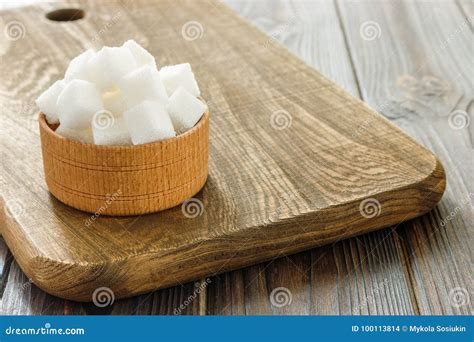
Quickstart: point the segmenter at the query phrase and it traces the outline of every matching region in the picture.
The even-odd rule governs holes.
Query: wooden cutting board
[[[51,294],[79,301],[90,301],[96,288],[109,287],[117,299],[196,279],[307,249],[399,223],[427,212],[438,202],[445,188],[445,174],[437,158],[363,103],[347,93],[218,2],[204,1],[146,1],[118,3],[83,3],[84,19],[67,22],[50,21],[44,15],[66,4],[49,4],[1,12],[2,32],[11,36],[0,45],[1,156],[2,234],[21,268],[34,283]],[[93,220],[89,214],[67,207],[50,195],[45,184],[42,165],[35,99],[49,84],[62,77],[69,60],[86,48],[120,44],[127,39],[136,39],[154,54],[159,65],[188,62],[192,64],[211,114],[209,178],[204,188],[193,200],[194,207],[179,207],[156,214],[121,218],[99,216]],[[60,12],[49,17],[67,18],[68,13]]]

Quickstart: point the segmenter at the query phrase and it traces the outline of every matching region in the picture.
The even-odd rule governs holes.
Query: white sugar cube
[[[91,121],[94,114],[103,109],[103,105],[100,92],[94,84],[90,82],[82,80],[73,80],[65,86],[58,98],[57,105],[59,118],[61,125],[65,128],[80,130],[90,127]]]
[[[124,112],[124,118],[132,139],[133,145],[148,143],[168,139],[173,137],[176,135],[170,118],[164,107],[159,102],[153,101],[145,101]]]
[[[35,100],[36,104],[45,115],[47,120],[51,124],[55,124],[59,122],[57,103],[58,98],[60,94],[64,88],[66,84],[63,80],[59,80],[54,83]]]
[[[169,114],[175,129],[179,134],[191,128],[196,124],[207,109],[207,106],[184,88],[180,86],[172,95],[169,100],[168,104],[166,108]]]
[[[122,76],[129,73],[137,67],[134,57],[128,49],[121,47],[104,47],[94,55],[88,62],[89,73],[93,76],[94,81],[101,91],[105,91],[114,87]]]
[[[196,81],[190,65],[189,63],[180,64],[171,66],[167,66],[160,69],[159,73],[162,81],[169,95],[173,94],[179,86],[183,87],[194,96],[200,96],[200,90]]]
[[[72,59],[65,73],[64,79],[68,82],[74,79],[80,79],[90,81],[91,79],[91,75],[89,75],[88,65],[88,61],[95,55],[95,50],[89,49]]]
[[[145,100],[158,101],[166,103],[168,99],[167,93],[162,83],[158,72],[155,68],[148,65],[146,65],[124,76],[119,82],[119,86],[123,94],[128,107],[130,108],[144,101]]]
[[[125,99],[121,90],[118,88],[112,91],[103,93],[102,98],[104,109],[111,112],[114,116],[118,117],[122,116],[124,111],[128,108],[126,104]]]
[[[132,143],[126,124],[123,118],[116,118],[112,117],[112,120],[109,121],[109,124],[103,125],[93,120],[92,125],[92,130],[94,143],[98,145],[131,145]]]
[[[78,141],[84,143],[90,143],[90,144],[94,143],[93,138],[91,127],[83,130],[78,130],[72,129],[65,127],[61,124],[56,130],[55,132],[60,135],[68,139]]]
[[[138,67],[144,66],[145,65],[149,65],[155,68],[156,68],[156,62],[154,57],[145,49],[136,42],[137,41],[131,40],[127,40],[122,46],[126,48],[130,51],[134,58],[136,62]]]

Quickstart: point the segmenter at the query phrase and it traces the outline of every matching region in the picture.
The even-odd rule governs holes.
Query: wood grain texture
[[[250,296],[247,296],[247,307],[251,308],[254,307],[257,311],[259,306],[257,301],[254,301],[251,299],[256,298],[258,301],[258,298],[264,298],[264,299],[268,306],[268,297],[267,296],[263,296],[263,297],[259,295],[258,294],[260,290],[258,289],[264,289],[265,287],[265,283],[263,283],[263,287],[254,286],[255,282],[250,286],[250,289],[246,292],[249,292],[254,293]],[[253,274],[250,270],[252,269],[259,268],[259,266],[256,266],[251,268],[236,272],[237,276],[230,278],[233,282],[237,283],[240,279],[238,275],[239,273],[241,274],[247,272],[247,271],[252,273],[252,275],[258,276],[257,275],[261,274],[261,272],[253,272]],[[351,264],[350,262],[352,257],[347,257],[349,262],[345,262],[341,264],[339,261],[335,260],[335,263],[332,265],[338,265],[339,269],[339,270],[343,270],[347,268],[346,266]],[[314,250],[311,254],[316,254],[315,258],[319,258],[318,253],[322,253],[327,249],[332,252],[333,248],[333,247],[325,247],[321,249]],[[344,298],[344,302],[351,301],[352,298],[357,295],[357,293],[353,293],[349,291],[347,297],[340,297],[342,302]],[[338,255],[342,255],[347,249],[346,250],[339,248],[335,248],[334,251],[335,251],[333,256],[337,259]],[[331,284],[331,278],[330,274],[327,278],[325,277],[320,277],[320,278],[321,280],[326,282],[329,288]],[[274,269],[279,270],[284,273],[285,268],[284,263],[279,262],[276,268]],[[331,257],[327,259],[325,258],[321,259],[330,267],[331,263],[330,260],[332,259]],[[381,238],[379,239],[382,241],[382,236],[375,235],[374,239],[374,243],[378,243],[377,239]],[[302,258],[302,264],[307,264],[308,262],[308,258]],[[301,283],[305,283],[307,281],[307,277],[302,277],[302,281],[298,281]],[[236,292],[235,296],[237,300],[241,297],[240,293]],[[318,269],[322,269],[320,268],[323,267],[323,269],[327,269],[327,266],[318,265]],[[314,281],[319,278],[319,277],[313,276],[311,278],[313,282]],[[365,273],[365,275],[361,273],[361,276],[366,277],[368,277],[369,273]],[[268,310],[264,310],[265,312],[269,312],[273,308],[269,307],[268,308]],[[290,308],[287,308],[283,310],[285,310],[290,311],[294,309]],[[308,298],[304,296],[298,296],[298,298],[304,298]],[[365,235],[364,238],[368,236],[372,236],[373,234],[368,234],[370,235]],[[210,292],[212,292],[212,283],[211,285]],[[322,49],[318,49],[318,51],[325,51]],[[261,282],[256,282],[257,284],[261,284]],[[389,294],[394,292],[395,291],[390,291]],[[293,257],[294,258],[300,257],[298,256],[300,255]],[[371,254],[367,252],[367,256]],[[250,314],[253,310],[249,310]],[[370,284],[370,281],[365,283]],[[338,297],[337,293],[336,295],[336,299]],[[374,233],[374,234],[378,234],[379,233]],[[303,310],[305,310],[304,307]],[[355,89],[357,88],[352,88]],[[344,241],[343,244],[345,243]],[[271,264],[270,267],[272,266]],[[222,275],[225,276],[227,275]],[[319,285],[321,284],[320,282]],[[267,292],[268,294],[268,289]]]
[[[473,100],[472,76],[474,71],[471,59],[473,44],[470,18],[465,17],[454,2],[420,2],[396,1],[375,6],[369,1],[361,2],[341,2],[341,11],[357,73],[362,85],[364,100],[374,106],[383,108],[382,113],[423,144],[437,153],[447,170],[447,190],[439,206],[433,211],[424,217],[402,224],[399,231],[400,249],[404,255],[404,262],[418,308],[421,314],[470,314],[473,306],[468,302],[458,306],[453,300],[455,292],[467,299],[473,292],[472,272],[468,271],[472,262],[472,254],[466,252],[472,242],[473,214],[472,206],[473,194],[473,163],[472,124],[456,130],[452,116],[455,111],[472,122],[471,104]],[[357,28],[366,20],[376,21],[380,26],[381,38],[369,42],[361,40]],[[382,73],[375,63],[369,64],[364,62],[368,59],[392,66]],[[400,20],[404,20],[405,25],[399,25]]]
[[[468,195],[472,190],[472,145],[468,135],[452,144],[457,134],[447,124],[449,109],[437,127],[436,139],[419,140],[445,157],[443,163],[457,172],[448,181],[448,189],[467,186],[470,190],[462,196],[453,193],[447,204],[446,196],[433,214],[428,214],[429,219],[410,221],[393,230],[368,234],[311,251],[311,280],[289,290],[293,292],[311,288],[312,314],[392,314],[467,313],[472,310],[470,305],[453,306],[449,294],[456,287],[461,295],[473,293],[469,262],[473,256],[462,252],[468,247],[451,247],[447,237],[458,240],[456,229],[471,231],[470,235],[463,235],[464,242],[472,241],[472,199]],[[466,35],[469,29],[462,17],[452,9],[453,2],[428,2],[418,13],[405,14],[404,3],[388,6],[372,2],[338,2],[337,10],[353,20],[339,22],[330,2],[305,1],[291,2],[271,2],[231,1],[233,8],[268,33],[277,32],[276,38],[297,55],[304,56],[306,51],[319,51],[317,64],[312,64],[331,79],[345,80],[344,76],[333,76],[334,68],[324,67],[331,62],[339,66],[352,57],[355,70],[348,73],[347,68],[339,67],[342,73],[354,75],[362,90],[363,98],[399,125],[399,115],[411,119],[401,126],[417,139],[420,133],[430,135],[433,131],[423,133],[424,128],[434,125],[430,111],[446,110],[445,101],[452,101],[453,95],[438,94],[430,104],[430,95],[419,92],[400,97],[400,89],[394,88],[392,79],[381,82],[380,77],[386,77],[386,72],[405,64],[411,52],[420,50],[419,41],[437,36],[444,44],[454,32],[456,42],[450,46],[452,53],[466,61],[456,61],[443,55],[444,67],[455,68],[459,65],[473,65],[468,61],[470,54],[465,48],[473,45],[466,40],[463,44],[459,34]],[[216,291],[213,286],[233,289],[231,300],[208,301],[208,312],[233,314],[233,309],[252,306],[240,293],[243,287],[239,280],[219,283],[219,279],[233,279],[227,275],[220,275],[212,285],[209,291]],[[368,40],[365,48],[359,36],[360,24],[366,20],[375,20],[382,25],[388,18],[394,19],[382,31],[383,46]],[[324,44],[312,38],[316,31],[323,36],[330,36],[334,42],[339,42],[338,35],[345,35],[349,38],[348,48],[357,50],[358,56],[349,55],[343,46]],[[404,28],[409,32],[422,16],[420,12],[427,14],[432,20],[426,21],[418,33],[422,37],[408,39],[410,34],[387,36]],[[449,220],[449,236],[438,237],[434,233],[452,212],[456,214],[456,220]],[[388,90],[389,95],[376,99],[366,95],[365,86],[377,91]],[[432,40],[421,49],[429,57],[433,56],[431,49],[440,43]],[[407,105],[414,105],[419,101],[425,102],[423,112],[410,110]],[[471,99],[467,95],[463,105],[456,107],[469,113]],[[405,236],[411,236],[417,243],[407,250]],[[371,67],[372,73],[359,78],[359,69]],[[268,292],[265,288],[258,297],[269,303]],[[431,267],[413,270],[412,262],[423,266],[428,262]],[[432,17],[433,10],[440,14],[446,9],[450,16]],[[281,266],[274,271],[284,277],[287,271]],[[424,234],[414,237],[414,227],[423,230]],[[432,91],[439,80],[427,77],[424,82],[433,80]],[[424,122],[413,122],[419,115],[425,117]],[[296,13],[303,13],[296,22],[292,21]],[[263,282],[271,283],[267,272]],[[339,83],[348,90],[357,88]],[[444,76],[451,80],[455,71]],[[393,54],[393,60],[380,54]],[[327,28],[327,22],[333,22],[333,28]],[[441,246],[433,240],[445,240]],[[242,302],[237,305],[234,298],[241,298]],[[466,94],[472,94],[472,89],[466,88]],[[464,152],[459,156],[456,151],[460,148]],[[379,10],[388,7],[382,16]],[[390,46],[393,42],[400,43],[397,47]],[[326,65],[322,60],[331,56]],[[338,53],[332,54],[330,49],[337,49]],[[440,256],[434,259],[433,250]],[[433,8],[428,8],[431,3],[438,5]],[[452,209],[442,210],[446,204]],[[306,314],[303,307],[298,313]],[[465,175],[457,178],[459,171]],[[437,140],[438,148],[432,146]],[[444,272],[448,278],[441,277]],[[465,74],[472,75],[467,69]],[[457,161],[453,163],[453,155]]]
[[[262,265],[269,271],[258,273],[260,283],[264,284],[265,291],[258,291],[251,297],[240,294],[253,290],[252,279],[238,277],[230,283],[231,276],[220,276],[209,286],[208,312],[214,314],[232,314],[241,312],[240,308],[248,308],[247,314],[266,313],[258,309],[264,302],[266,307],[282,310],[290,314],[416,314],[416,306],[411,300],[409,287],[402,261],[404,256],[396,247],[393,231],[383,233],[366,234],[357,238],[338,242],[326,247],[315,249],[303,258],[296,256],[285,256],[280,263],[270,263]],[[307,62],[333,80],[338,80],[341,86],[360,97],[355,75],[346,47],[344,33],[338,18],[338,12],[334,2],[322,1],[300,1],[296,2],[280,1],[265,2],[245,1],[232,1],[230,6],[248,20],[257,24],[263,30],[275,39],[282,43],[298,56],[305,56],[309,50],[317,57],[308,58]],[[307,277],[298,277],[301,281],[285,285],[291,293],[305,293],[304,302],[293,300],[290,307],[275,308],[270,302],[270,295],[272,290],[283,285],[280,278],[291,279],[294,275],[289,268],[300,274],[307,273]],[[214,292],[220,293],[225,292],[228,296],[212,296]],[[234,273],[248,273],[240,270]],[[222,291],[213,287],[223,287]],[[242,300],[238,304],[236,298]]]

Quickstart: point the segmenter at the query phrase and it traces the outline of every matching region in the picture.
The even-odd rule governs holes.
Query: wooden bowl
[[[115,215],[120,216],[144,214],[164,210],[180,204],[200,191],[207,179],[208,170],[209,113],[205,113],[197,124],[190,130],[174,138],[158,142],[140,145],[118,146],[94,145],[67,139],[55,133],[56,125],[49,125],[41,112],[39,121],[45,178],[50,192],[60,201],[75,208],[98,215]]]

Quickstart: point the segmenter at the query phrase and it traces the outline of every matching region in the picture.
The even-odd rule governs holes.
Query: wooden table
[[[320,248],[202,280],[115,302],[106,308],[63,300],[47,294],[30,282],[19,268],[4,242],[0,239],[1,299],[1,314],[303,314],[472,314],[471,298],[473,291],[472,274],[473,192],[473,126],[470,122],[474,111],[472,79],[474,75],[472,30],[474,10],[470,1],[273,1],[225,1],[235,10],[308,63],[355,95],[363,99],[419,142],[437,154],[446,169],[448,186],[441,202],[432,212],[414,220],[380,231],[342,241]]]

